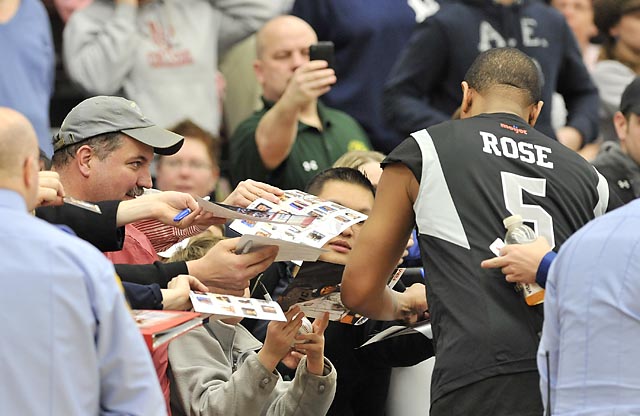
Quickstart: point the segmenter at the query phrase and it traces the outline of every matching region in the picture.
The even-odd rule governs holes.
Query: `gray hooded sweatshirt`
[[[279,0],[155,0],[136,7],[125,4],[115,4],[113,0],[95,0],[92,4],[72,15],[63,33],[63,57],[66,68],[71,78],[92,94],[120,95],[137,102],[147,117],[162,127],[170,127],[185,119],[189,119],[216,136],[220,128],[221,112],[216,84],[218,57],[239,41],[256,31],[268,20],[281,12],[284,2]]]
[[[593,164],[596,168],[608,181],[612,190],[621,200],[625,204],[640,196],[640,166],[630,156],[623,152],[618,142],[606,141],[602,146]]]

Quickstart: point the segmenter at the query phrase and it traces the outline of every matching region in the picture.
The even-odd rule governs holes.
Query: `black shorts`
[[[539,373],[530,371],[521,373],[495,376],[463,387],[444,395],[431,404],[430,416],[542,416],[544,411],[539,386]]]

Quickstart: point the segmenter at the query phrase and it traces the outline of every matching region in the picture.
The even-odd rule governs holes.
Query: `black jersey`
[[[505,236],[502,219],[517,213],[557,249],[569,236],[594,217],[605,212],[608,205],[608,186],[606,180],[587,162],[574,152],[532,128],[519,116],[503,113],[494,113],[444,123],[414,133],[388,156],[383,165],[398,162],[406,164],[413,172],[419,183],[419,193],[413,208],[426,275],[427,292],[437,358],[432,379],[432,401],[453,390],[495,375],[537,370],[536,351],[542,326],[542,306],[529,307],[499,271],[480,268],[481,261],[494,256],[489,247],[496,238]]]

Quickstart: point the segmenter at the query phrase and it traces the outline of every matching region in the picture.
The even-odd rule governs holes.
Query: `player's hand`
[[[399,318],[408,323],[412,323],[426,319],[429,316],[427,312],[428,308],[425,285],[421,283],[415,283],[401,293],[395,292],[394,295],[399,297],[399,308],[400,314]]]

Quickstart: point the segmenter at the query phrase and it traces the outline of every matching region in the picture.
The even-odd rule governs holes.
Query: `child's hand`
[[[312,326],[313,328],[313,333],[297,335],[294,339],[305,342],[295,343],[295,350],[299,352],[307,355],[307,369],[310,373],[318,375],[323,375],[324,371],[324,332],[328,325],[329,315],[326,311],[320,318],[315,319]]]
[[[298,369],[297,368],[299,363],[304,355],[292,349],[289,352],[281,361],[286,367],[292,370]]]
[[[285,314],[288,322],[271,321],[268,326],[264,345],[258,354],[258,359],[268,370],[273,371],[280,360],[282,360],[289,352],[294,339],[301,325],[303,314],[298,306],[294,306],[288,310]]]

